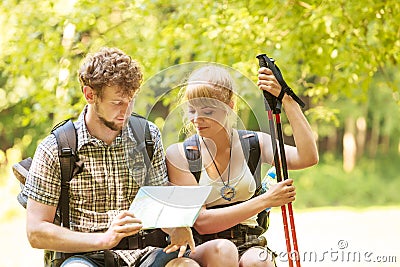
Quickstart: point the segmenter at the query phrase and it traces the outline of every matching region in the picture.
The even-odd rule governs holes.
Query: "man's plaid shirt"
[[[70,230],[84,232],[102,232],[108,229],[114,217],[122,210],[128,210],[138,190],[144,183],[147,172],[149,172],[149,185],[165,185],[168,180],[160,131],[153,123],[149,122],[151,135],[154,142],[154,153],[151,170],[147,170],[144,162],[143,153],[139,150],[144,144],[137,144],[130,127],[125,127],[117,138],[109,145],[89,134],[84,121],[85,108],[75,123],[78,139],[78,156],[84,163],[84,171],[72,179],[70,185]],[[57,143],[54,135],[50,135],[41,142],[36,151],[25,186],[24,193],[30,198],[38,202],[48,205],[57,206],[61,190],[61,182]],[[131,260],[137,260],[138,255]]]

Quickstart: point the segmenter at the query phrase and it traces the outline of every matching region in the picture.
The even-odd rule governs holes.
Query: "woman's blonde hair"
[[[189,104],[195,106],[204,106],[221,108],[227,111],[228,121],[228,127],[233,127],[235,123],[235,119],[236,115],[234,111],[235,98],[234,85],[233,79],[227,69],[221,66],[213,65],[206,65],[195,70],[191,73],[184,84],[183,93],[181,90],[181,103],[185,105]],[[184,124],[185,126],[183,130],[187,133],[194,132],[186,116],[184,116]]]
[[[192,72],[189,76],[187,80],[186,85],[184,96],[184,100],[190,102],[196,99],[214,99],[223,103],[229,106],[233,104],[234,91],[232,78],[228,71],[224,68],[219,66],[211,65],[207,65],[196,70]]]

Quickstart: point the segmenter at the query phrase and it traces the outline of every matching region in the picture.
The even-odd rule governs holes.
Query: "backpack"
[[[58,148],[58,153],[60,162],[61,180],[61,190],[59,204],[54,222],[64,227],[69,228],[69,183],[72,178],[83,170],[83,162],[80,161],[76,153],[77,149],[77,136],[75,127],[71,120],[67,120],[60,123],[53,128],[51,132],[56,137]],[[138,148],[143,154],[145,164],[147,169],[150,167],[154,152],[154,142],[152,139],[148,121],[143,117],[135,113],[130,116],[129,123],[133,133],[135,140],[137,140]],[[26,209],[27,196],[23,195],[23,189],[33,159],[29,157],[13,165],[12,169],[16,178],[20,181],[21,191],[17,197],[19,203]],[[45,250],[44,257],[45,266],[60,266],[64,260],[73,254]],[[149,235],[140,236],[142,243],[145,237],[162,246],[167,246],[166,239],[167,235],[158,228]],[[119,266],[119,258],[111,250],[104,250],[105,260],[107,266]],[[147,185],[148,177],[148,172],[145,179],[145,185]]]
[[[83,169],[83,162],[80,161],[76,153],[77,147],[77,137],[76,130],[71,119],[60,122],[50,131],[55,137],[57,141],[61,175],[61,190],[59,203],[60,217],[63,226],[69,228],[69,201],[68,197],[69,187],[69,183],[74,176],[80,173]],[[134,112],[130,118],[130,125],[132,129],[139,129],[134,131],[133,130],[134,137],[138,142],[139,148],[143,153],[145,164],[147,168],[150,166],[154,151],[154,143],[151,137],[148,121],[144,118]],[[33,159],[29,157],[17,163],[12,166],[14,175],[20,182],[21,191],[17,197],[18,202],[26,209],[27,196],[23,195],[23,189]],[[145,146],[146,153],[142,150]]]
[[[261,184],[261,169],[260,156],[261,154],[258,136],[256,132],[247,130],[238,130],[239,137],[244,155],[247,160],[247,164],[250,170],[253,175],[256,185],[256,191],[253,196],[254,197],[264,193]],[[199,182],[202,166],[202,161],[201,154],[199,149],[200,145],[199,140],[199,136],[195,134],[186,139],[183,144],[186,158],[189,164],[189,169],[195,177],[197,182]],[[260,227],[264,228],[264,232],[266,231],[269,225],[269,210],[268,212],[264,210],[257,215],[257,221]],[[227,206],[237,204],[238,202],[230,204],[224,206]]]

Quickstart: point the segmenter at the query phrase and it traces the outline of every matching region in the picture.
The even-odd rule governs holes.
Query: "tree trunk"
[[[376,156],[378,148],[379,141],[380,127],[380,122],[379,118],[375,116],[376,117],[373,117],[371,133],[371,136],[369,140],[369,153],[370,157],[374,158]]]
[[[354,118],[350,117],[346,119],[345,124],[345,132],[343,138],[343,169],[347,172],[351,172],[354,168],[356,161],[357,148],[356,144],[355,133],[355,127]]]
[[[388,135],[383,135],[382,138],[380,147],[383,154],[387,154],[389,152],[390,148],[390,136]]]
[[[367,132],[367,125],[365,117],[359,117],[356,122],[357,130],[357,136],[356,140],[357,146],[357,157],[358,159],[362,157],[364,153],[365,149],[365,145]]]
[[[327,138],[327,151],[332,152],[330,153],[336,154],[338,149],[338,143],[337,145],[338,139],[338,135],[336,130],[334,130]]]

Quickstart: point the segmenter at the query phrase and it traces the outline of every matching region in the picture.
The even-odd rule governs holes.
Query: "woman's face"
[[[203,137],[211,137],[216,134],[223,130],[228,126],[227,119],[228,118],[227,113],[227,109],[222,107],[217,107],[213,105],[205,105],[207,104],[198,105],[188,104],[187,111],[188,118],[195,128],[198,134]]]

